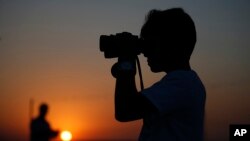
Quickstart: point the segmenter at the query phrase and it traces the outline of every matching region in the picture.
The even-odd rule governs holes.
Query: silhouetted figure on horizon
[[[49,124],[46,120],[46,116],[48,111],[48,105],[46,104],[41,104],[40,107],[39,112],[39,116],[37,118],[33,119],[30,126],[31,134],[31,141],[48,141],[52,138],[56,137],[57,136],[59,132],[51,129],[50,125]]]
[[[192,53],[196,42],[196,31],[194,23],[190,16],[180,8],[174,8],[163,11],[159,10],[152,10],[150,11],[142,28],[140,37],[143,41],[143,53],[147,60],[152,72],[156,73],[161,72],[165,72],[166,74],[162,79],[154,84],[150,87],[138,92],[136,87],[135,78],[136,71],[135,60],[136,56],[129,56],[123,55],[118,58],[118,62],[113,66],[111,71],[113,76],[116,78],[115,101],[115,116],[117,120],[122,122],[131,121],[139,119],[143,119],[143,126],[139,137],[139,141],[202,141],[203,139],[204,112],[206,96],[205,89],[199,77],[195,71],[191,69],[189,62]],[[126,34],[121,33],[119,38],[126,38]]]

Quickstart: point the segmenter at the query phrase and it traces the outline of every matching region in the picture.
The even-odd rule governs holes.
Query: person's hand
[[[125,76],[134,76],[136,73],[136,59],[137,55],[135,51],[134,52],[135,47],[135,43],[131,41],[135,40],[136,36],[133,36],[131,33],[127,32],[121,32],[123,33],[118,33],[115,35],[119,43],[121,51],[120,55],[118,58],[118,62],[112,66],[111,71],[112,75],[116,78]]]
[[[111,69],[111,74],[112,72],[113,77],[118,78],[120,77],[135,76],[136,72],[136,64],[135,60],[131,61],[133,60],[119,60],[118,62],[113,65]]]
[[[55,137],[59,135],[60,131],[58,130],[52,130],[50,133],[51,138],[52,137]]]

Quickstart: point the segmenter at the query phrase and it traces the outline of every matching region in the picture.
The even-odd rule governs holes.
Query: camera
[[[123,32],[115,35],[101,35],[99,41],[100,51],[104,52],[105,59],[106,58],[113,58],[125,56],[126,57],[133,57],[142,53],[143,49],[142,47],[143,41],[137,36],[127,32]]]

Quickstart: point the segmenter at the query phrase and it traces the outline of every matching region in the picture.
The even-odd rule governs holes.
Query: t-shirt
[[[143,125],[139,139],[139,141],[203,141],[203,135],[204,113],[206,94],[205,89],[200,79],[194,70],[188,71],[177,70],[169,73],[165,76],[158,82],[152,86],[146,89],[141,92],[157,109],[157,111],[149,113],[143,118]]]

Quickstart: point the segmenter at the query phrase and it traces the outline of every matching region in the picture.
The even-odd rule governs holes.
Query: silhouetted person
[[[40,107],[39,112],[39,116],[36,118],[32,120],[31,125],[31,141],[48,141],[52,138],[56,137],[57,136],[59,132],[51,129],[50,125],[49,124],[46,120],[46,118],[45,118],[48,111],[48,105],[46,104],[41,104]]]
[[[142,27],[140,36],[144,43],[143,48],[144,49],[143,53],[146,58],[151,71],[155,73],[162,72],[166,72],[166,75],[159,81],[154,84],[150,87],[139,92],[137,91],[135,81],[136,68],[135,67],[135,56],[126,56],[126,54],[118,58],[118,62],[112,68],[112,74],[116,79],[115,102],[115,116],[117,120],[122,122],[131,121],[139,119],[143,119],[143,126],[139,137],[139,141],[203,141],[203,131],[204,111],[206,95],[205,89],[200,79],[194,70],[192,70],[189,63],[190,57],[193,51],[196,41],[196,32],[194,23],[190,16],[180,8],[174,8],[162,11],[160,10],[151,10],[148,15],[144,24]],[[116,34],[122,38],[126,38],[126,34]]]

